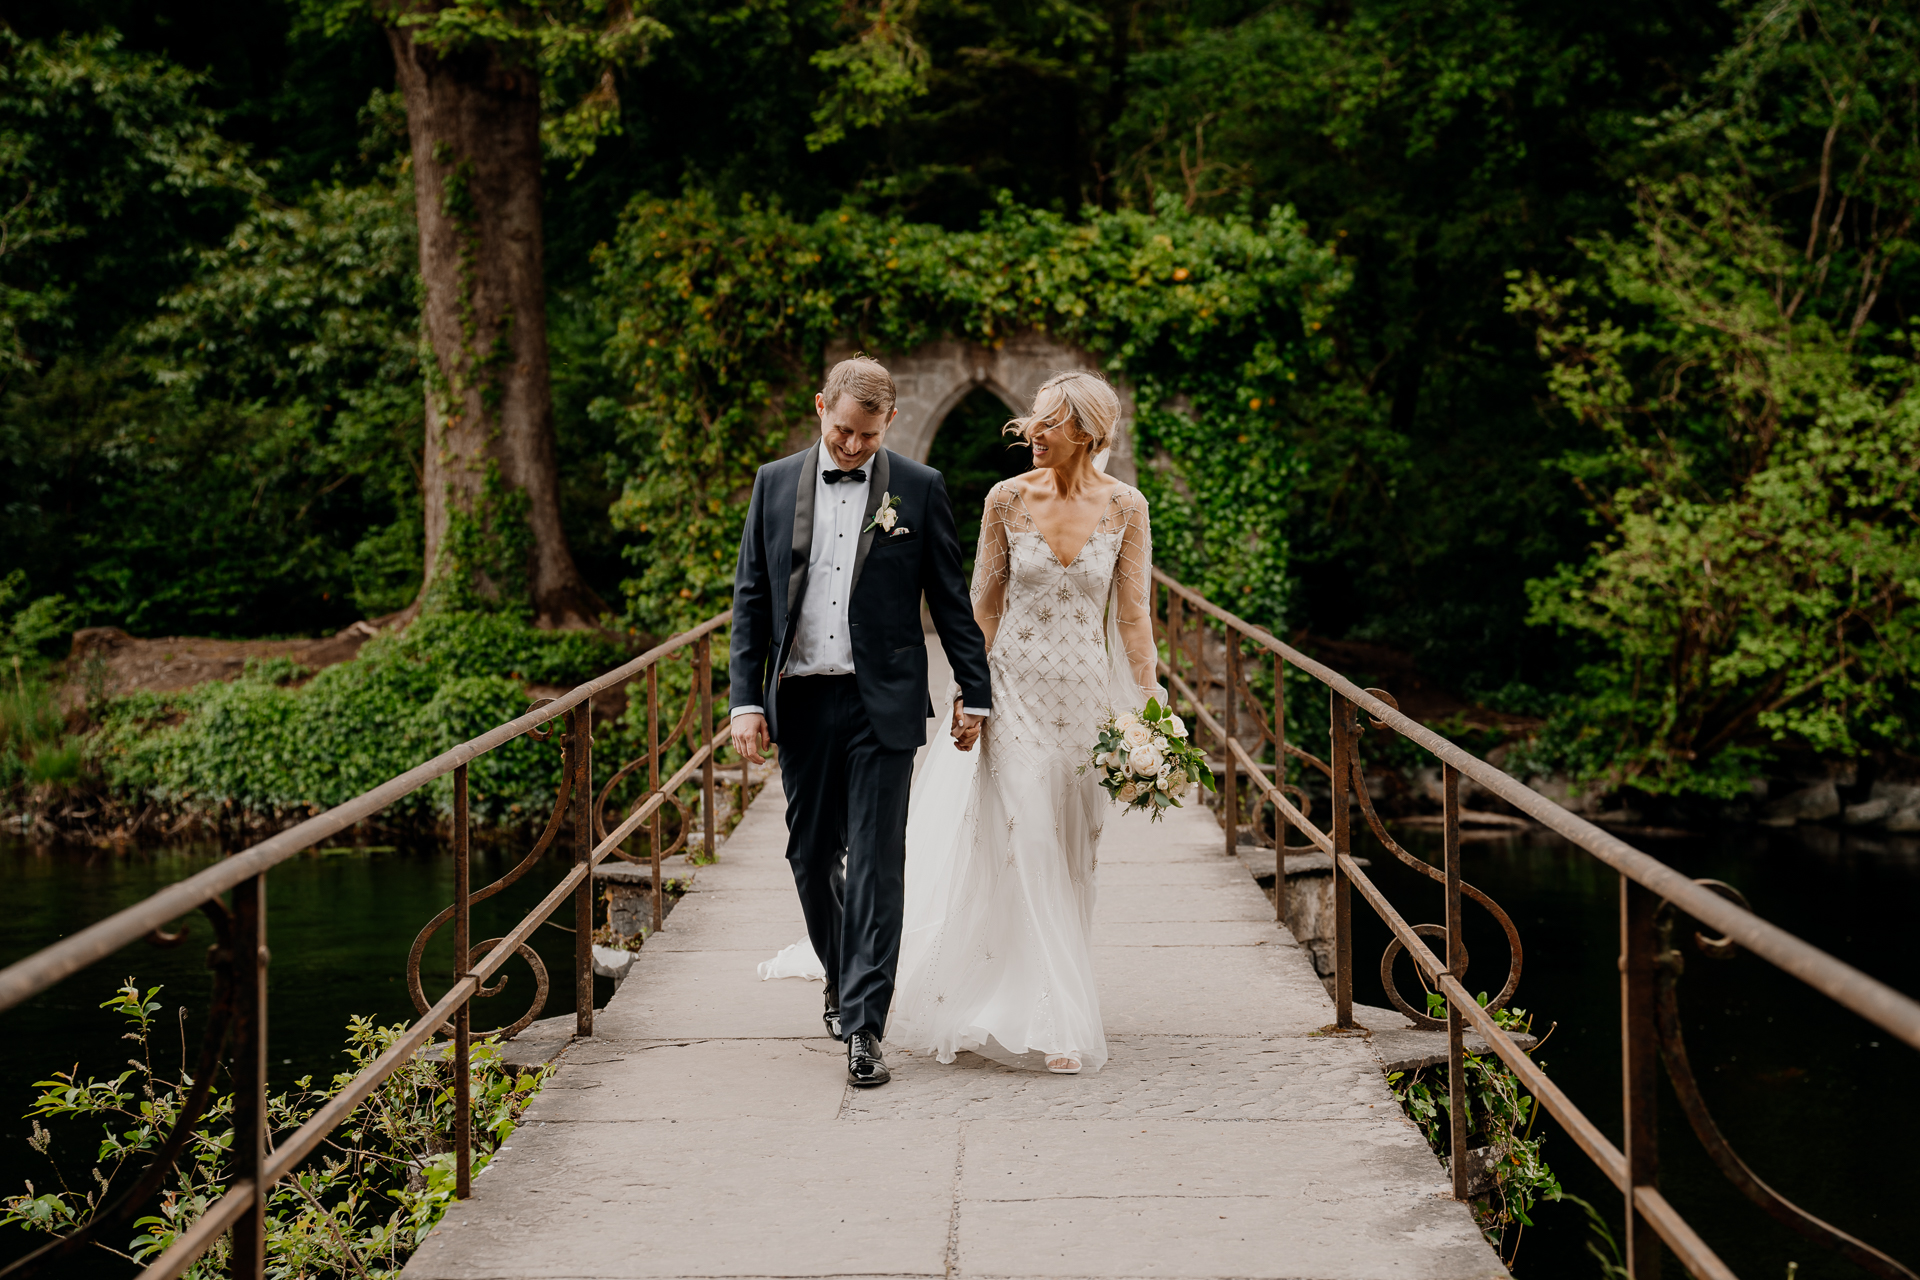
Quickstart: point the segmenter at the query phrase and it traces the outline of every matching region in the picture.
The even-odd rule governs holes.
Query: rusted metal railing
[[[470,1088],[471,1000],[499,994],[504,983],[487,984],[514,954],[529,961],[536,978],[533,1002],[517,1020],[485,1036],[509,1037],[537,1018],[549,992],[548,974],[529,939],[571,896],[575,910],[574,976],[577,1035],[592,1036],[592,871],[607,857],[634,858],[620,847],[649,820],[654,928],[664,916],[660,859],[689,843],[690,817],[677,792],[699,774],[706,851],[715,845],[715,751],[729,736],[713,727],[713,635],[732,620],[728,610],[593,679],[344,803],[222,861],[0,971],[0,1012],[10,1008],[138,940],[173,941],[165,926],[198,910],[214,925],[214,997],[188,1101],[155,1158],[123,1196],[100,1209],[87,1224],[8,1266],[0,1275],[57,1274],[62,1262],[102,1231],[127,1224],[159,1188],[205,1112],[223,1050],[234,1090],[234,1154],[228,1192],[141,1273],[141,1280],[173,1280],[230,1230],[233,1234],[231,1274],[237,1280],[259,1280],[265,1269],[265,1208],[271,1187],[298,1167],[375,1089],[437,1034],[451,1036],[457,1196],[471,1191],[472,1135]],[[286,1141],[268,1149],[265,891],[267,871],[450,773],[453,790],[454,901],[423,927],[407,958],[408,987],[421,1017]],[[470,881],[468,769],[473,760],[523,735],[548,741],[561,721],[562,776],[553,812],[529,853],[499,880],[475,892]],[[644,674],[647,688],[647,753],[616,771],[596,798],[592,786],[592,699]],[[470,943],[470,908],[522,878],[569,826],[574,854],[569,872],[504,936]],[[659,664],[679,654],[693,662],[692,686],[676,726],[663,738],[659,731]],[[419,968],[429,937],[451,920],[455,967],[450,988],[430,1005]],[[644,764],[649,789],[614,828],[605,827],[605,808],[616,787]],[[680,812],[680,835],[663,851],[660,811],[670,803]],[[660,776],[663,753],[684,739],[689,758],[664,782]]]
[[[1166,654],[1160,670],[1174,696],[1189,705],[1220,755],[1222,816],[1228,855],[1240,848],[1242,773],[1256,840],[1274,849],[1277,918],[1288,919],[1285,856],[1319,851],[1331,861],[1334,927],[1332,991],[1338,1028],[1354,1028],[1351,896],[1356,889],[1394,935],[1380,965],[1387,997],[1418,1025],[1447,1030],[1452,1184],[1455,1198],[1468,1199],[1463,1033],[1470,1024],[1622,1194],[1626,1218],[1626,1266],[1635,1280],[1658,1277],[1663,1244],[1697,1280],[1733,1280],[1733,1274],[1658,1189],[1657,1064],[1663,1061],[1691,1126],[1720,1170],[1770,1216],[1879,1277],[1917,1280],[1914,1270],[1792,1204],[1755,1175],[1730,1147],[1706,1108],[1688,1063],[1676,998],[1682,958],[1672,939],[1682,916],[1718,933],[1693,935],[1703,953],[1723,959],[1742,947],[1920,1050],[1920,1004],[1752,913],[1735,889],[1718,881],[1691,879],[1588,822],[1402,714],[1390,693],[1364,688],[1155,570],[1155,625]],[[1624,1149],[1612,1143],[1500,1026],[1494,1015],[1510,1001],[1520,979],[1522,952],[1517,928],[1492,899],[1462,879],[1460,779],[1468,778],[1619,873]],[[1358,749],[1361,710],[1375,729],[1391,731],[1432,755],[1442,766],[1444,867],[1436,868],[1401,848],[1373,809]],[[1443,886],[1445,925],[1409,925],[1354,859],[1351,807],[1355,802],[1378,840],[1403,863]],[[1490,911],[1508,936],[1509,972],[1499,995],[1482,1007],[1464,986],[1467,958],[1461,922],[1463,897]],[[1331,723],[1328,761],[1288,740],[1283,697],[1289,666],[1327,688]],[[1391,966],[1403,948],[1447,1002],[1444,1022],[1415,1009],[1395,990]],[[1287,781],[1288,759],[1326,775],[1331,806],[1324,829],[1312,823],[1309,792]],[[1246,646],[1272,659],[1271,703],[1256,697],[1242,658]],[[1288,829],[1300,831],[1308,844],[1289,845]],[[1426,939],[1444,939],[1445,956],[1435,954]],[[1263,805],[1275,811],[1271,833],[1265,829]]]

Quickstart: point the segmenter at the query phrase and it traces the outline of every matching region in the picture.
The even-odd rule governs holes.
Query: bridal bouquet
[[[1101,785],[1113,799],[1130,809],[1145,809],[1157,821],[1166,808],[1179,806],[1201,786],[1212,792],[1216,786],[1205,756],[1188,741],[1187,729],[1181,718],[1152,698],[1140,711],[1110,715],[1103,723],[1088,766],[1098,771]]]

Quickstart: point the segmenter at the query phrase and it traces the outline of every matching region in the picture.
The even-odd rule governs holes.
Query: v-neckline
[[[1026,499],[1023,486],[1015,485],[1014,490],[1033,527],[1033,531],[1039,536],[1052,557],[1063,571],[1070,571],[1098,533],[1106,517],[1107,509],[1103,509],[1071,560],[1062,561],[1050,540],[1038,527],[1038,523]],[[1123,486],[1116,482],[1108,500],[1108,509],[1118,497]]]

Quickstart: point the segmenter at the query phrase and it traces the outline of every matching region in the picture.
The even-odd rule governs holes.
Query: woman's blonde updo
[[[1062,406],[1067,408],[1080,440],[1095,456],[1112,446],[1121,410],[1119,399],[1109,382],[1099,372],[1079,370],[1054,375],[1038,389],[1029,415],[1008,424],[1006,430],[1031,440],[1032,433],[1057,417]]]

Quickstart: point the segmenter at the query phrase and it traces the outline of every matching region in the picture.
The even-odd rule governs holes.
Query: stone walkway
[[[1330,999],[1240,862],[1221,855],[1219,827],[1206,811],[1178,812],[1157,827],[1130,817],[1109,821],[1100,857],[1097,961],[1112,1058],[1102,1073],[1072,1077],[1016,1072],[968,1055],[948,1067],[889,1046],[894,1082],[871,1092],[845,1086],[843,1049],[822,1034],[818,983],[758,980],[754,965],[804,933],[784,853],[783,796],[771,783],[597,1019],[595,1039],[574,1043],[511,1143],[406,1268],[410,1280],[651,1277],[1256,1277],[1478,1279],[1507,1274],[1447,1189],[1441,1167],[1389,1095],[1368,1041],[1314,1035],[1333,1018]]]

